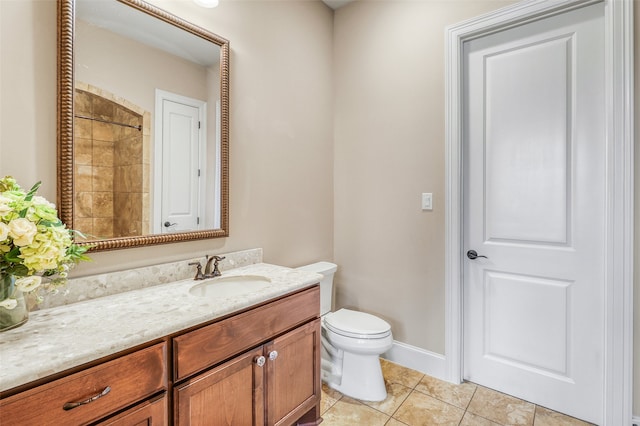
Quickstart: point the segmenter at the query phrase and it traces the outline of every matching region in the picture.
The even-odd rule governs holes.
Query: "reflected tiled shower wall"
[[[88,240],[149,234],[149,151],[148,136],[149,122],[145,123],[144,117],[150,115],[137,113],[122,105],[98,94],[76,88],[75,96],[74,141],[74,180],[75,184],[74,211],[74,228],[84,233]],[[139,129],[121,125],[141,126]]]

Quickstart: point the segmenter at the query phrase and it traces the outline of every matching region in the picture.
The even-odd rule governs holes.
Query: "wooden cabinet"
[[[239,356],[214,369],[188,380],[174,389],[174,417],[178,425],[232,425],[243,426],[264,424],[263,386],[264,378],[263,369],[256,364],[262,355],[262,347]]]
[[[160,342],[13,395],[0,400],[0,422],[24,426],[96,424],[114,426],[146,425],[279,426],[299,424],[316,424],[320,417],[320,351],[319,286],[314,286],[192,330],[165,337]],[[168,362],[168,355],[172,355],[173,364]]]
[[[320,372],[320,319],[315,320],[280,337],[265,345],[266,369],[265,392],[267,426],[295,424],[297,420],[304,417],[303,423],[313,423],[320,417],[319,406],[321,389]],[[310,411],[310,416],[302,416]]]
[[[274,426],[295,424],[301,419],[306,423],[315,423],[319,416],[320,386],[319,368],[320,358],[319,342],[320,322],[316,319],[257,348],[244,353],[211,370],[196,376],[177,386],[174,390],[174,416],[178,425],[242,426]]]
[[[22,426],[32,425],[36,426],[49,425],[79,425],[91,423],[133,405],[167,389],[166,344],[160,343],[29,390],[0,401],[1,418],[9,424],[13,421]]]
[[[319,289],[316,287],[183,335],[174,339],[175,374],[178,381],[210,365],[218,364],[214,368],[188,378],[174,386],[174,420],[179,426],[194,425],[225,426],[269,426],[292,425],[298,423],[315,423],[319,418],[320,388],[320,346]],[[248,350],[246,346],[255,346]]]

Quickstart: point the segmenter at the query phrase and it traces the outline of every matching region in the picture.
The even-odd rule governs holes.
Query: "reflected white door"
[[[466,43],[464,57],[465,68],[464,85],[465,212],[464,251],[473,250],[484,257],[464,260],[464,373],[465,379],[595,423],[603,421],[605,188],[604,11],[602,3],[502,31]]]
[[[162,102],[162,157],[161,226],[162,232],[183,232],[197,230],[199,226],[200,206],[200,149],[199,108],[179,102],[165,99]]]

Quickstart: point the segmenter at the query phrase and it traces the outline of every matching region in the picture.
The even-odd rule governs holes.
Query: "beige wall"
[[[403,2],[354,2],[336,12],[334,24],[335,168],[335,259],[339,266],[336,301],[339,305],[359,308],[379,315],[391,323],[395,340],[438,353],[444,353],[444,127],[444,30],[447,26],[509,4],[505,1],[453,2],[449,1]],[[420,196],[422,192],[433,192],[433,211],[421,211]]]
[[[93,254],[94,262],[80,266],[75,274],[90,274],[181,259],[197,255],[263,246],[267,262],[293,266],[321,259],[334,259],[340,266],[337,303],[360,307],[391,320],[396,339],[435,352],[444,352],[443,226],[444,156],[444,26],[502,6],[508,2],[406,2],[403,9],[390,2],[372,2],[357,15],[358,2],[338,11],[333,31],[331,12],[320,3],[305,1],[225,1],[214,10],[199,9],[190,2],[155,3],[231,40],[231,236],[226,238]],[[13,174],[25,186],[43,179],[42,195],[55,200],[56,112],[56,12],[54,0],[0,0],[0,174]],[[420,192],[434,192],[434,211],[419,211]],[[634,413],[640,414],[640,365],[636,365]],[[636,361],[640,352],[640,314],[636,312]],[[636,306],[640,306],[640,279],[636,278]],[[640,171],[636,175],[636,195],[640,192]]]

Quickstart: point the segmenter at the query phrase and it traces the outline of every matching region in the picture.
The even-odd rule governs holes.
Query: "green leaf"
[[[27,276],[29,272],[28,268],[22,264],[14,264],[9,269],[8,267],[7,272],[15,276]]]
[[[62,226],[63,225],[62,221],[58,219],[57,221],[52,221],[41,219],[38,223],[38,225],[42,225],[48,227],[58,226]]]
[[[41,183],[43,182],[39,181],[37,183],[33,185],[26,195],[25,200],[27,201],[31,201],[33,197],[34,196],[41,185]]]
[[[21,263],[23,259],[22,259],[17,256],[21,253],[19,247],[13,247],[9,252],[4,255],[4,257],[7,262],[14,263]]]

